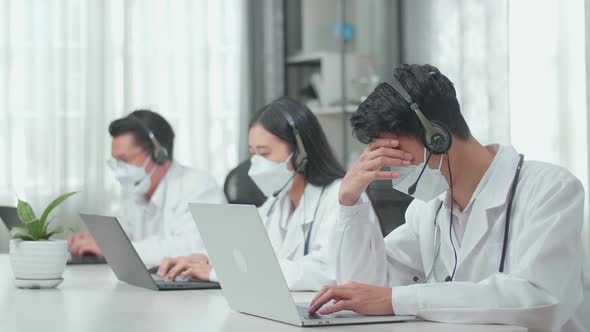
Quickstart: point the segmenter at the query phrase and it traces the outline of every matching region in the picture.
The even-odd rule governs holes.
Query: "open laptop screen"
[[[17,210],[15,207],[5,206],[0,206],[0,217],[6,226],[9,230],[13,228],[14,227],[24,227],[24,225],[17,215]]]

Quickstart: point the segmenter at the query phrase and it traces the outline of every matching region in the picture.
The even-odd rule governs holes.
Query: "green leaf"
[[[11,238],[12,237],[16,239],[20,239],[26,241],[32,241],[34,240],[28,229],[23,228],[21,227],[13,227],[10,231]]]
[[[23,223],[28,224],[36,220],[37,220],[37,218],[31,206],[26,202],[19,199],[18,198],[17,212],[18,216],[21,220]]]
[[[34,240],[40,240],[47,239],[46,234],[44,230],[44,226],[39,219],[37,219],[27,224],[28,229],[29,233],[33,239]]]
[[[57,227],[50,232],[46,234],[46,238],[49,239],[51,236],[68,231],[73,232],[74,232],[73,228],[63,225]]]
[[[55,216],[53,216],[53,217],[49,219],[49,220],[44,223],[43,228],[43,230],[46,234],[47,233],[49,225],[53,222],[54,219],[55,221]]]
[[[72,192],[61,195],[49,204],[43,213],[40,219],[41,222],[44,226],[51,211],[58,206],[64,201],[71,196],[77,193],[78,192]]]

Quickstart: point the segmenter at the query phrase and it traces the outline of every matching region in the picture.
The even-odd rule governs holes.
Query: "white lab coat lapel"
[[[494,162],[494,171],[491,175],[486,185],[482,190],[472,208],[463,238],[461,248],[454,242],[457,253],[457,268],[454,280],[463,280],[462,264],[468,262],[471,258],[476,259],[481,256],[482,252],[477,247],[480,242],[491,235],[491,228],[497,222],[503,222],[505,218],[505,213],[498,213],[497,209],[505,209],[510,188],[519,159],[517,152],[511,147],[503,147],[498,150]],[[440,209],[437,220],[440,226],[440,238],[441,244],[439,256],[436,263],[435,272],[428,282],[443,281],[446,276],[441,270],[443,266],[447,274],[451,275],[455,264],[453,249],[449,239],[450,222],[448,209],[444,206]],[[435,258],[434,256],[436,247],[430,245],[425,247],[433,248],[427,251],[424,260],[424,273],[428,274]],[[439,205],[447,196],[446,192],[438,197],[431,220],[434,220]],[[496,243],[501,242],[503,238],[499,237],[490,241]],[[434,231],[429,239],[431,244],[434,240]],[[454,235],[452,240],[456,241]]]
[[[458,264],[456,276],[460,275],[461,265],[474,255],[481,255],[480,250],[475,250],[477,245],[484,239],[491,236],[491,227],[498,222],[504,222],[505,217],[505,213],[494,213],[494,209],[498,208],[505,209],[509,192],[517,165],[519,161],[519,156],[513,148],[509,147],[505,147],[498,150],[493,162],[495,164],[493,172],[490,176],[487,183],[480,193],[473,206],[467,223],[463,239],[460,252],[458,252]],[[503,238],[499,238],[487,242],[501,242]]]
[[[313,216],[321,191],[321,187],[318,187],[308,184],[305,189],[298,208],[295,211],[289,223],[280,255],[281,257],[290,258],[303,256],[305,239],[310,226],[313,221]]]
[[[279,253],[283,246],[284,238],[281,226],[282,220],[288,217],[290,206],[289,198],[286,192],[282,193],[276,198],[270,197],[259,209],[259,213],[263,221],[273,247],[275,252]]]

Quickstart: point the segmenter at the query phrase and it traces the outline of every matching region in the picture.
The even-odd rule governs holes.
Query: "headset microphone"
[[[286,183],[279,189],[272,194],[272,197],[277,197],[287,186],[294,178],[296,174],[297,174],[304,168],[307,163],[307,158],[305,159],[303,159],[300,164]]]
[[[305,168],[308,162],[307,152],[306,152],[304,144],[298,129],[292,116],[287,112],[279,108],[279,112],[283,115],[292,131],[294,139],[295,139],[296,151],[294,151],[294,156],[295,160],[291,163],[295,169],[293,174],[285,184],[279,189],[271,195],[276,198],[287,186],[294,178],[296,174],[302,172]]]
[[[418,177],[414,183],[408,188],[408,194],[412,196],[415,192],[420,179],[424,172],[426,168],[433,153],[432,150],[435,150],[438,145],[439,139],[438,137],[434,137],[433,148],[434,149],[430,150],[424,165]]]
[[[267,213],[268,217],[273,210],[275,205],[278,200],[277,197],[289,184],[294,178],[297,173],[303,172],[308,162],[307,152],[306,151],[298,129],[293,118],[287,111],[283,111],[282,109],[278,109],[287,122],[292,131],[295,142],[296,147],[293,153],[294,160],[292,160],[294,171],[292,175],[286,183],[279,189],[271,195],[275,198],[270,208]]]
[[[415,192],[417,188],[417,186],[425,170],[432,155],[432,153],[430,150],[427,158],[428,159],[426,159],[423,167],[418,177],[414,183],[408,188],[408,193],[409,195],[413,195]]]

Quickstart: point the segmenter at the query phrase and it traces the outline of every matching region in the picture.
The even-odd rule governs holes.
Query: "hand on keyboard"
[[[299,313],[300,317],[307,319],[314,319],[337,318],[353,318],[361,316],[361,315],[351,311],[341,311],[341,312],[324,315],[316,313],[309,313],[308,310],[309,307],[304,305],[297,305],[297,309]]]
[[[152,274],[152,277],[158,282],[168,283],[179,282],[183,282],[196,281],[198,280],[188,277],[190,278],[186,278],[179,276],[177,276],[173,281],[168,279],[167,277],[161,277],[156,274]]]

